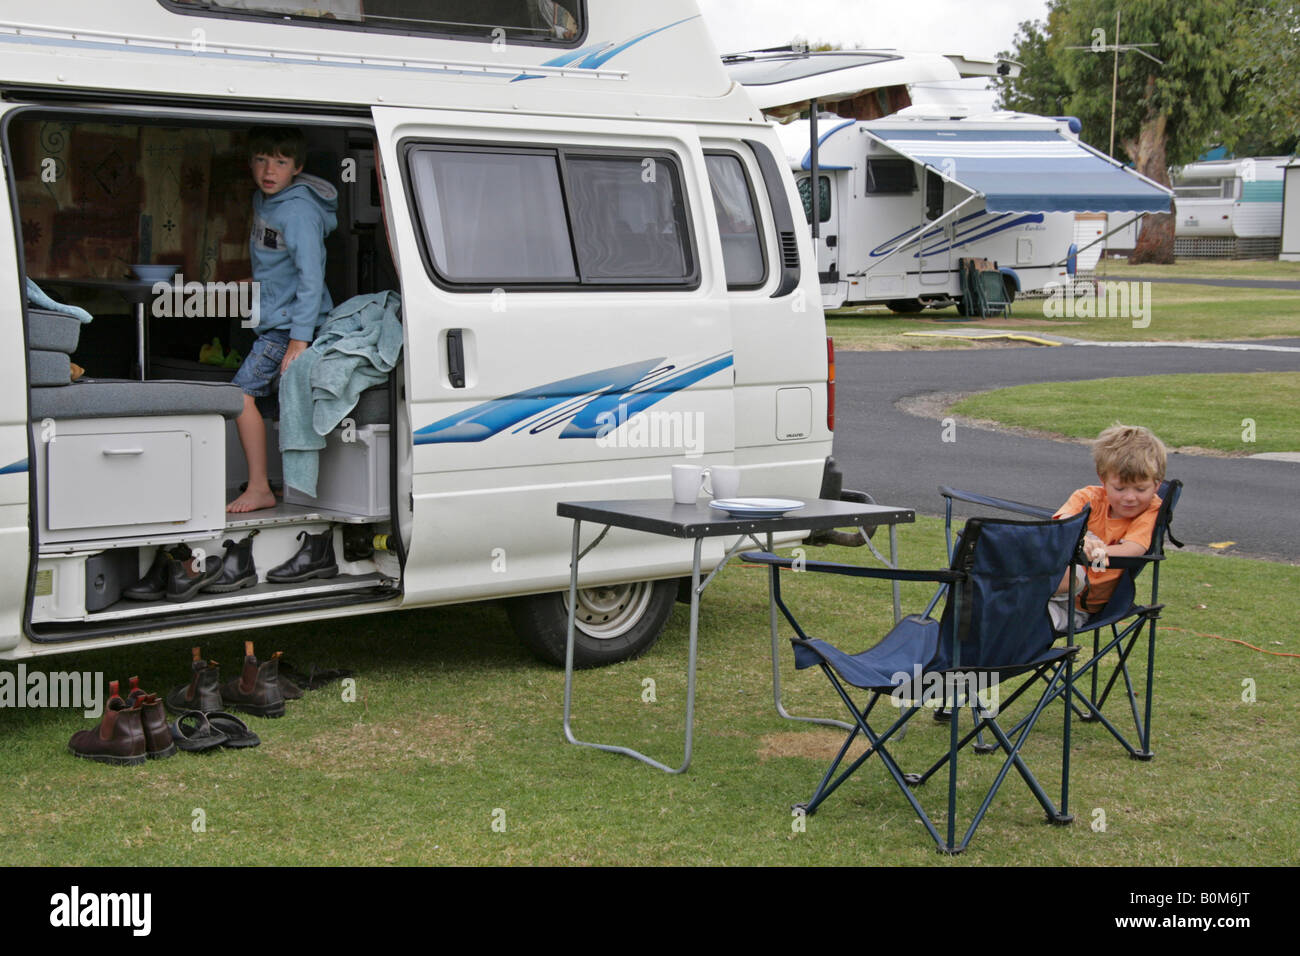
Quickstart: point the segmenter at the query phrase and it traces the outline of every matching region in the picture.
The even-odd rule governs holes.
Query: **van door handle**
[[[144,450],[141,448],[126,448],[124,449],[103,449],[102,454],[109,457],[128,456],[138,456],[143,454]]]
[[[465,388],[465,368],[462,329],[449,329],[446,336],[448,368],[448,379],[453,388]]]

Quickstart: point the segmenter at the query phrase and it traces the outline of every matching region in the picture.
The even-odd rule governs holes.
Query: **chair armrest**
[[[871,568],[827,562],[801,561],[799,567],[804,571],[891,580],[950,583],[962,580],[965,576],[960,572],[949,569],[921,570]],[[767,552],[743,552],[741,558],[746,561],[782,568],[794,568],[794,559],[781,557]]]
[[[1147,563],[1166,560],[1164,555],[1143,555],[1139,556],[1129,556],[1109,557],[1108,562],[1108,569],[1140,569]]]
[[[939,491],[942,496],[951,500],[957,500],[1040,518],[1051,518],[1055,514],[1055,510],[1033,505],[943,486],[940,486]]]

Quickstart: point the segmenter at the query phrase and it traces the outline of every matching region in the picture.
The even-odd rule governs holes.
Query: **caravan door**
[[[925,233],[919,244],[918,263],[920,283],[924,287],[945,287],[952,278],[952,247],[955,235],[955,225],[949,218]],[[926,167],[925,172],[925,187],[921,192],[925,222],[937,220],[958,201],[952,196],[953,187],[934,171]]]
[[[713,216],[705,160],[694,129],[668,124],[381,108],[373,110],[387,191],[389,227],[401,275],[411,438],[412,533],[403,583],[408,603],[435,603],[560,590],[567,585],[571,524],[555,516],[559,501],[668,496],[673,462],[731,462],[734,449],[731,322],[720,264],[711,261],[703,227]],[[615,533],[583,565],[591,584],[666,577],[690,565],[689,549],[667,539]]]

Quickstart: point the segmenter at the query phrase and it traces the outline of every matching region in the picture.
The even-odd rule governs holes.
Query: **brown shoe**
[[[142,729],[145,737],[147,759],[162,759],[175,756],[177,749],[165,717],[162,699],[157,694],[150,694],[139,687],[139,678],[134,676],[130,678],[130,691],[127,698],[128,703],[140,709]]]
[[[68,749],[75,756],[115,765],[138,765],[146,762],[146,741],[141,719],[141,707],[130,705],[117,694],[118,682],[110,682],[110,695],[99,728],[79,731],[70,738]]]
[[[193,675],[190,683],[178,686],[166,695],[165,704],[166,708],[173,713],[180,714],[193,710],[204,712],[218,711],[224,709],[220,688],[219,673],[219,666],[216,661],[205,661],[201,654],[201,647],[192,647],[192,667]]]
[[[279,683],[278,668],[281,652],[277,652],[268,660],[260,664],[253,653],[253,642],[245,641],[245,657],[241,676],[224,684],[221,689],[221,695],[226,707],[264,717],[282,717],[285,712],[285,700]]]

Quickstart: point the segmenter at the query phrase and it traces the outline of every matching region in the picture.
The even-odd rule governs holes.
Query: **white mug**
[[[678,504],[694,504],[697,500],[701,489],[706,483],[708,476],[707,470],[699,466],[689,465],[672,465],[672,486],[674,502]]]
[[[708,468],[713,497],[717,499],[733,499],[740,495],[741,471],[737,466],[715,465]]]

